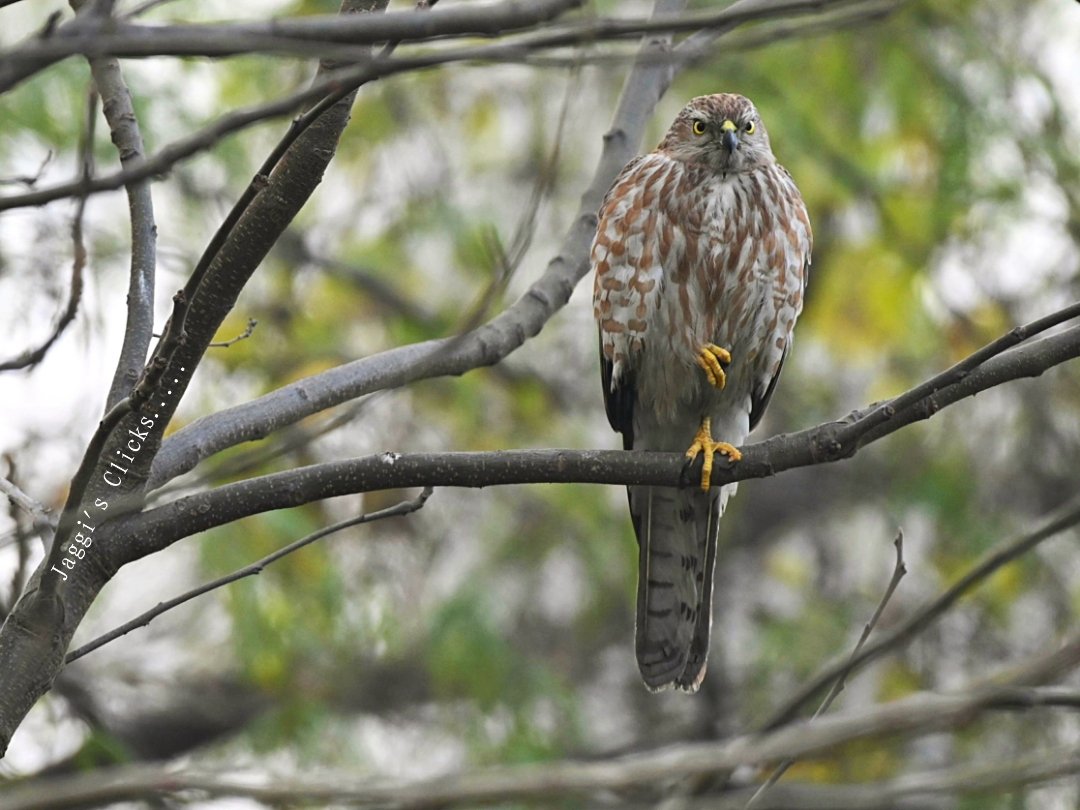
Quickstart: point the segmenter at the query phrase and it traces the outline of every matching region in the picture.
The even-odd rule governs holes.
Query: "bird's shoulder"
[[[693,173],[693,167],[662,152],[658,150],[634,157],[617,176],[601,204],[601,217],[622,215],[633,209],[661,208],[672,199],[672,194],[677,192],[680,185],[691,179],[689,175]]]

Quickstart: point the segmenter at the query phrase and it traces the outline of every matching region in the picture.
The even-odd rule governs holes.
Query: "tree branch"
[[[26,512],[31,516],[36,525],[48,526],[50,519],[48,510],[40,503],[25,493],[19,486],[9,479],[0,476],[0,494],[6,495],[12,503]]]
[[[865,644],[880,618],[901,580],[908,573],[903,558],[903,532],[899,531],[894,541],[896,556],[892,574],[885,590],[870,620],[865,624],[862,632],[848,660],[848,667],[841,671],[811,719],[816,719],[829,709],[836,698],[843,690],[857,655]],[[782,777],[796,760],[786,759],[776,767],[765,781],[750,798],[746,805],[747,810],[753,807],[763,808],[763,799],[766,794]]]
[[[360,64],[337,72],[323,81],[279,99],[233,112],[218,119],[197,132],[163,147],[139,166],[86,181],[75,181],[0,198],[0,211],[20,207],[34,207],[77,194],[94,194],[119,188],[127,183],[163,174],[177,163],[209,148],[227,135],[267,119],[290,114],[303,104],[322,97],[340,86],[358,86],[368,81],[410,71],[460,62],[521,61],[541,47],[551,48],[595,41],[596,33],[586,31],[571,35],[552,35],[542,39],[526,39],[453,49],[444,49],[408,57],[363,59]],[[790,13],[795,8],[809,14],[848,3],[853,0],[742,0],[709,17],[715,29],[709,33],[710,41],[740,25]],[[667,62],[668,70],[681,68],[693,58],[701,55],[700,50],[671,56],[672,50],[667,48],[646,58],[642,62]],[[319,46],[316,52],[344,61],[359,60],[355,47],[345,50]],[[647,29],[686,28],[674,22],[669,26],[653,20],[642,26]]]
[[[106,410],[110,409],[132,391],[144,367],[153,331],[156,258],[156,227],[149,179],[133,180],[126,184],[131,229],[131,256],[127,297],[127,318],[124,337],[113,378],[106,400]],[[89,59],[91,71],[122,167],[126,168],[140,165],[145,156],[143,142],[130,93],[117,59],[109,56]],[[86,5],[86,0],[71,0],[71,5],[77,12]]]
[[[835,715],[758,736],[747,735],[720,742],[683,744],[612,759],[494,767],[459,774],[418,780],[359,780],[349,774],[322,774],[316,779],[273,779],[264,774],[238,776],[233,772],[144,766],[117,768],[7,790],[5,810],[49,810],[140,799],[178,797],[194,791],[210,797],[244,797],[274,806],[300,804],[393,807],[397,810],[526,802],[551,802],[554,797],[586,797],[601,794],[658,798],[655,788],[695,777],[709,776],[784,758],[823,755],[843,745],[871,737],[927,733],[964,727],[988,711],[1025,711],[1035,706],[1078,708],[1080,694],[1073,690],[1004,687],[945,695],[924,692],[856,713]],[[1011,785],[1031,784],[1080,771],[1080,756],[1070,750],[1021,762],[996,773],[985,767],[906,776],[885,784],[889,798],[938,794],[975,793]],[[882,803],[866,804],[868,785],[854,789],[862,804],[822,803],[813,807],[885,807]],[[714,796],[705,807],[718,807]]]
[[[345,21],[329,15],[277,19],[264,22],[152,25],[92,19],[71,21],[59,27],[51,37],[36,39],[0,57],[0,92],[6,91],[45,66],[74,55],[137,58],[156,56],[225,57],[256,53],[270,53],[306,57],[319,54],[344,61],[356,60],[359,47],[388,42],[412,42],[481,36],[494,37],[535,27],[581,5],[583,0],[535,0],[531,3],[507,2],[485,6],[457,7],[421,18],[407,12],[390,12],[378,19]],[[859,4],[866,0],[739,0],[726,7],[643,18],[593,17],[522,34],[505,44],[517,52],[655,35],[706,31],[713,38],[730,27],[772,18],[820,13],[824,10]]]
[[[436,376],[459,375],[479,367],[494,365],[540,332],[548,320],[567,303],[578,281],[588,272],[588,250],[596,228],[596,213],[612,181],[636,151],[649,116],[681,68],[651,57],[669,50],[669,43],[661,37],[644,44],[634,69],[628,75],[595,172],[557,254],[522,297],[494,319],[462,335],[400,347],[305,378],[248,403],[200,419],[168,438],[155,459],[148,485],[151,490],[196,466],[201,460],[236,444],[261,438],[310,415],[377,390],[385,390]],[[656,16],[678,12],[685,0],[657,2]]]
[[[65,661],[66,665],[118,638],[136,629],[148,626],[153,619],[174,608],[204,594],[244,578],[261,574],[266,567],[280,559],[336,532],[355,526],[393,517],[405,516],[421,509],[434,491],[426,487],[418,496],[378,511],[355,516],[315,531],[252,563],[229,574],[185,592],[179,596],[161,603],[133,619],[68,653]]]
[[[0,362],[0,372],[34,367],[43,360],[51,348],[76,317],[81,300],[83,287],[83,277],[87,256],[83,234],[83,225],[87,202],[87,195],[79,194],[71,229],[73,256],[67,301],[49,336],[35,348],[23,351],[18,357]],[[82,179],[85,183],[93,175],[93,148],[97,95],[91,91],[87,96],[86,120],[79,149]]]
[[[851,657],[839,660],[827,666],[781,705],[760,728],[765,731],[772,730],[792,721],[801,707],[823,688],[842,675],[846,676],[873,660],[908,643],[950,609],[962,597],[1002,567],[1026,553],[1042,542],[1080,523],[1080,499],[1075,499],[1060,508],[1037,528],[1016,538],[1000,544],[989,552],[953,584],[910,616],[897,627]]]
[[[49,37],[36,37],[0,56],[0,92],[6,92],[33,74],[62,59],[80,54],[86,57],[221,56],[255,53],[277,53],[305,57],[327,57],[349,62],[365,55],[359,48],[392,41],[413,41],[452,37],[494,36],[539,25],[581,5],[584,0],[534,0],[528,3],[511,0],[498,3],[453,7],[431,15],[417,15],[409,11],[391,11],[371,20],[342,18],[337,15],[314,15],[298,19],[287,18],[255,23],[232,23],[149,25],[81,16],[57,27]],[[350,48],[333,48],[345,42]]]
[[[118,568],[118,557],[106,532],[82,538],[80,547],[67,542],[76,522],[95,509],[89,524],[140,506],[150,465],[177,404],[214,333],[270,247],[318,186],[348,119],[352,96],[348,96],[318,118],[292,145],[210,265],[206,285],[200,285],[191,298],[181,293],[177,301],[181,317],[175,312],[143,378],[133,394],[109,410],[76,475],[77,481],[89,480],[88,486],[73,486],[46,563],[42,565],[0,630],[0,753],[4,753],[13,732],[38,697],[46,691],[62,665],[67,644],[86,609]],[[147,414],[139,414],[131,404],[148,386],[155,395]],[[63,570],[49,562],[60,553],[67,553]],[[367,5],[384,7],[387,0],[367,0]],[[115,412],[126,406],[114,428]],[[165,382],[158,390],[155,377]]]
[[[136,516],[121,519],[115,526],[118,544],[123,544],[125,563],[165,547],[185,536],[265,511],[291,507],[331,497],[383,489],[425,486],[481,487],[525,483],[589,483],[685,486],[692,477],[682,454],[633,451],[518,450],[497,452],[414,454],[391,453],[320,464],[249,479],[185,497]],[[923,390],[924,398],[912,401],[906,394],[894,400],[911,403],[882,421],[873,420],[870,428],[841,443],[837,436],[863,412],[859,411],[840,422],[831,422],[791,434],[784,434],[740,448],[744,457],[738,463],[714,467],[711,481],[714,486],[754,478],[769,477],[788,469],[824,463],[851,456],[861,448],[913,422],[926,419],[951,404],[1010,380],[1040,375],[1049,368],[1080,355],[1080,325],[992,357],[944,388],[923,384],[911,390]],[[870,645],[857,657],[860,661],[877,645]],[[832,682],[841,670],[835,670],[827,680]],[[972,357],[987,354],[987,346]]]

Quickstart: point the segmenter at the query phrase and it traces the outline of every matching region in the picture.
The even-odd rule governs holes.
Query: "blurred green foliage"
[[[413,721],[461,740],[472,763],[525,761],[750,727],[827,660],[848,651],[888,580],[896,523],[909,532],[909,573],[884,620],[894,622],[959,575],[993,544],[1028,527],[1075,484],[1072,467],[1047,467],[1042,446],[1076,459],[1077,371],[1065,367],[1039,381],[979,397],[814,475],[744,483],[722,530],[727,549],[717,581],[740,584],[742,630],[717,615],[718,659],[700,701],[733,694],[727,717],[703,716],[681,727],[637,686],[631,655],[636,554],[623,499],[597,487],[561,486],[442,492],[417,516],[355,529],[316,544],[211,597],[229,615],[231,648],[213,652],[278,706],[249,729],[246,740],[257,750],[326,751],[324,731],[349,711],[349,686],[395,664],[411,673],[401,695],[372,713]],[[1028,189],[1063,187],[1078,176],[1080,153],[1065,146],[1053,114],[1060,77],[1039,60],[1040,44],[1055,37],[1046,3],[965,2],[911,2],[882,22],[741,50],[739,31],[675,83],[655,114],[643,149],[656,142],[674,114],[691,95],[734,89],[757,101],[777,153],[801,187],[814,223],[816,246],[806,308],[793,354],[762,434],[802,428],[907,389],[1006,330],[1076,295],[1079,227],[1064,191],[1043,206]],[[326,184],[246,292],[218,337],[227,341],[257,317],[254,336],[210,355],[183,421],[352,359],[466,329],[513,301],[553,255],[589,178],[626,66],[602,62],[574,73],[516,65],[460,66],[395,77],[364,88]],[[501,366],[378,395],[218,456],[199,469],[204,484],[381,450],[495,449],[526,446],[617,446],[603,420],[585,280],[570,307]],[[1017,646],[1033,603],[1063,626],[1080,610],[1080,575],[1031,555],[997,575],[940,627],[866,674],[862,696],[886,700],[980,676]],[[151,150],[217,115],[303,84],[312,66],[299,60],[244,57],[216,63],[151,60],[131,66],[131,85]],[[163,287],[177,287],[222,216],[285,126],[280,120],[225,139],[159,184]],[[0,100],[0,167],[55,151],[57,165],[70,169],[83,115],[87,70],[72,59]],[[342,516],[395,502],[393,492],[265,515],[208,533],[199,541],[203,576],[226,574]],[[823,782],[863,781],[903,774],[910,751],[901,743],[881,743],[795,766],[790,777]],[[497,251],[528,218],[528,194],[553,179],[537,218],[532,247],[503,290]],[[1056,731],[1027,727],[1009,740],[972,731],[966,757],[1048,744]],[[1054,245],[1031,244],[1021,268],[1003,242],[1006,227],[1054,236]],[[571,96],[554,179],[543,175],[565,93]],[[119,250],[93,272],[110,296],[125,271]],[[281,3],[281,14],[327,12],[326,2]],[[122,243],[120,221],[98,224],[93,239]],[[609,713],[621,719],[608,738],[592,724]],[[155,19],[189,14],[187,5],[163,4]],[[863,506],[877,515],[871,531],[855,518]],[[106,133],[99,132],[98,161],[110,165]],[[1053,408],[1029,408],[1053,387]]]

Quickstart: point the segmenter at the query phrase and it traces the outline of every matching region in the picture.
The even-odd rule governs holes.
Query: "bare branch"
[[[82,194],[78,198],[71,229],[73,254],[67,301],[49,336],[35,348],[26,350],[17,357],[0,362],[0,372],[34,367],[44,359],[50,349],[74,320],[81,300],[83,285],[83,277],[87,256],[83,234],[83,225],[88,195]],[[82,179],[85,183],[93,174],[93,147],[97,94],[90,92],[87,99],[86,121],[79,149]]]
[[[903,558],[903,533],[901,529],[894,540],[896,559],[890,580],[870,620],[866,623],[849,659],[849,668],[839,674],[826,696],[811,718],[817,718],[829,709],[837,696],[843,691],[849,673],[856,656],[868,639],[904,575],[908,573]],[[794,763],[795,759],[787,759],[775,768],[746,804],[746,808],[761,807],[761,800],[767,791],[780,780],[784,774]]]
[[[228,340],[219,342],[211,342],[209,345],[210,348],[228,348],[235,344],[251,337],[258,324],[257,318],[249,318],[243,332]]]
[[[114,528],[129,561],[156,551],[183,537],[254,514],[337,496],[381,489],[424,486],[480,487],[528,483],[592,483],[682,486],[690,480],[683,454],[628,451],[519,450],[498,452],[414,454],[389,453],[310,466],[231,483],[211,491],[188,496],[142,514],[124,519]],[[858,449],[920,419],[925,419],[948,405],[1009,380],[1038,375],[1053,366],[1080,355],[1080,325],[989,359],[953,385],[926,396],[866,433],[842,453],[835,452],[835,436],[845,423],[828,423],[793,434],[785,434],[742,447],[742,461],[713,469],[711,482],[715,486],[752,478],[769,477],[791,468],[819,464],[854,454]],[[844,665],[831,669],[825,683],[833,682]],[[877,646],[872,644],[857,657],[862,662]]]
[[[352,517],[318,530],[236,571],[190,590],[179,596],[161,603],[128,622],[98,637],[68,654],[65,661],[66,665],[118,638],[136,629],[147,626],[156,617],[199,596],[244,578],[261,574],[264,568],[284,557],[308,545],[344,529],[388,518],[408,515],[422,508],[433,492],[432,488],[425,488],[418,496],[381,510]]]
[[[368,81],[409,71],[460,62],[522,61],[540,47],[556,47],[594,41],[597,33],[586,31],[563,35],[547,35],[540,39],[521,39],[481,46],[439,50],[410,57],[362,59],[355,49],[328,49],[319,45],[317,52],[339,60],[360,62],[304,89],[279,99],[233,112],[218,119],[192,135],[165,146],[140,166],[87,181],[75,181],[16,195],[0,197],[0,211],[13,208],[39,206],[54,200],[79,194],[93,194],[119,188],[127,183],[163,174],[177,163],[211,147],[226,135],[268,119],[293,113],[300,106],[344,86],[355,87]],[[809,14],[854,0],[741,0],[719,12],[710,12],[713,39],[739,25],[791,13],[795,8]],[[671,48],[659,49],[667,57],[647,56],[642,62],[663,62],[668,73],[691,59],[691,53],[671,57]],[[638,26],[650,30],[674,27],[684,30],[690,26],[686,20],[679,21],[665,16],[663,21],[648,21]]]
[[[131,256],[127,297],[127,318],[122,346],[106,402],[106,411],[131,392],[138,380],[145,363],[153,329],[156,262],[156,229],[150,183],[147,178],[126,183],[131,231]],[[138,166],[144,160],[144,146],[131,95],[117,59],[112,57],[90,58],[90,68],[122,167]],[[72,8],[78,11],[86,5],[87,0],[70,0]]]
[[[371,69],[355,67],[338,72],[289,95],[267,103],[233,111],[193,134],[165,146],[137,166],[97,178],[66,183],[27,193],[0,198],[0,210],[24,207],[35,207],[60,199],[80,194],[91,194],[118,189],[128,184],[164,174],[175,164],[202,151],[209,149],[225,136],[259,122],[293,113],[302,103],[321,97],[344,82],[357,82],[357,76],[368,78]]]
[[[485,6],[457,7],[419,18],[408,12],[389,12],[380,19],[343,21],[331,15],[276,19],[264,22],[152,25],[95,19],[76,19],[58,27],[51,37],[34,39],[0,58],[0,91],[9,89],[43,66],[73,55],[137,58],[153,56],[227,57],[252,53],[274,53],[308,57],[319,54],[349,62],[357,57],[355,48],[387,42],[413,42],[481,36],[494,37],[531,28],[551,20],[582,4],[582,0],[537,0],[531,3],[505,2]],[[733,26],[771,18],[820,13],[825,9],[856,5],[865,0],[740,0],[726,7],[644,18],[587,18],[524,34],[508,44],[521,51],[684,32],[711,32],[712,38]]]
[[[815,694],[838,677],[849,674],[873,660],[908,643],[946,612],[963,596],[1005,565],[1031,550],[1043,541],[1077,525],[1080,521],[1080,499],[1075,499],[1060,508],[1037,529],[1000,544],[989,552],[952,585],[913,614],[899,626],[848,659],[836,662],[826,667],[779,707],[762,726],[762,730],[771,730],[791,721],[802,706]]]
[[[844,452],[845,448],[854,448],[859,440],[877,427],[919,404],[926,403],[933,407],[935,393],[958,383],[983,363],[1028,339],[1072,319],[1080,316],[1080,303],[1075,303],[1027,324],[1018,326],[953,366],[900,396],[871,408],[866,413],[859,416],[837,434],[834,447],[829,452]]]
[[[45,169],[51,161],[54,156],[53,150],[48,150],[38,167],[32,175],[25,175],[9,177],[0,177],[0,186],[7,185],[21,185],[32,189],[40,179]]]
[[[29,514],[36,521],[42,521],[48,524],[48,510],[39,502],[28,495],[13,482],[4,477],[0,476],[0,493],[7,496],[11,502]]]
[[[25,585],[30,563],[30,540],[34,534],[39,535],[46,550],[51,530],[48,512],[45,507],[26,494],[16,483],[17,469],[14,455],[5,452],[2,456],[8,467],[7,477],[0,476],[0,492],[7,496],[8,513],[14,526],[7,536],[0,538],[0,549],[11,543],[15,545],[16,563],[11,574],[11,604],[6,604],[0,599],[0,618],[5,618]]]
[[[433,20],[410,12],[390,12],[376,20],[344,20],[338,15],[313,16],[302,19],[280,19],[259,23],[154,26],[114,20],[106,20],[84,15],[57,27],[47,36],[38,36],[0,56],[0,92],[5,92],[30,76],[64,58],[79,54],[89,57],[142,57],[154,55],[236,55],[246,53],[284,53],[304,57],[320,56],[347,62],[366,57],[366,48],[378,43],[452,36],[492,36],[537,25],[558,16],[583,0],[536,0],[527,4],[506,0],[501,3],[440,11]],[[170,46],[158,38],[169,30],[183,32]],[[152,39],[165,47],[148,49],[136,43],[149,44]],[[221,40],[214,32],[231,31]]]
[[[854,714],[835,715],[758,736],[747,735],[720,742],[682,744],[613,759],[492,767],[453,775],[417,780],[362,780],[345,773],[281,780],[263,773],[255,774],[151,766],[116,768],[7,790],[5,810],[43,810],[153,798],[179,797],[194,791],[209,797],[244,797],[273,806],[300,804],[395,808],[399,810],[454,806],[474,807],[498,803],[551,802],[553,797],[609,795],[654,797],[656,786],[789,757],[820,755],[853,741],[885,735],[918,734],[966,726],[985,712],[1000,710],[1026,711],[1034,706],[1080,707],[1080,694],[1072,690],[1006,687],[947,695],[920,693]],[[882,786],[851,786],[851,793],[816,793],[823,803],[767,805],[773,807],[881,808],[891,806],[883,801],[910,797],[972,793],[1040,782],[1080,771],[1080,756],[1070,750],[1015,762],[998,772],[982,766],[964,770],[930,772],[899,778]],[[706,807],[732,807],[711,797]],[[861,802],[830,801],[827,796]]]

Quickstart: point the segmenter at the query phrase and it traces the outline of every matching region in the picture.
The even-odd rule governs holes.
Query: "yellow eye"
[[[747,134],[753,134],[756,129],[756,125],[754,121],[750,120],[745,124],[744,129]]]
[[[703,121],[699,120],[694,120],[692,124],[692,131],[694,135],[700,136],[706,133],[706,127]]]

